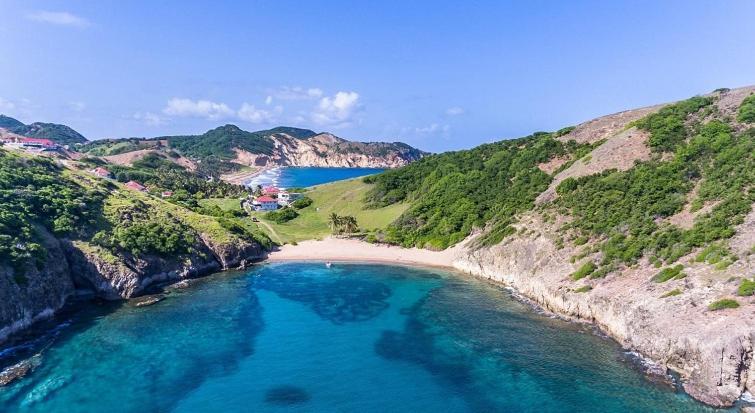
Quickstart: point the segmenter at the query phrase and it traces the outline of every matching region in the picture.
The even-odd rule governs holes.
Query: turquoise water
[[[146,308],[112,304],[91,305],[73,314],[54,340],[39,339],[36,346],[45,346],[40,367],[24,379],[0,390],[0,412],[413,412],[686,412],[707,411],[705,407],[669,387],[651,382],[629,363],[626,355],[613,343],[592,333],[589,329],[538,314],[498,286],[440,271],[391,266],[338,264],[327,270],[322,264],[289,263],[261,265],[245,273],[225,273],[202,279],[192,288],[171,292],[166,300]]]
[[[285,188],[296,187],[307,187],[336,181],[364,176],[381,172],[385,170],[380,168],[343,168],[321,167],[280,167],[268,170],[253,178],[246,184],[249,186],[264,185],[262,186],[272,185]]]

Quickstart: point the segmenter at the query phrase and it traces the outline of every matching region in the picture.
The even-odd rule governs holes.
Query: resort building
[[[258,197],[255,202],[258,206],[260,210],[265,211],[269,211],[278,209],[278,201],[272,197],[266,196]]]
[[[273,186],[263,187],[262,192],[263,194],[268,196],[277,195],[281,192],[279,188]]]

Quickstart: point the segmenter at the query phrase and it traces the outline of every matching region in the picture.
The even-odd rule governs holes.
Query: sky
[[[755,1],[426,1],[137,1],[20,1],[0,0],[0,112],[26,122],[42,121],[67,124],[90,138],[199,134],[228,122],[250,131],[281,125],[303,127],[361,141],[402,141],[431,152],[468,148],[481,143],[523,136],[536,131],[554,130],[618,111],[686,98],[720,88],[755,84]]]

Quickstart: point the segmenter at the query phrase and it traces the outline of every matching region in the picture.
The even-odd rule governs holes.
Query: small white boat
[[[332,263],[328,261],[328,262],[325,263],[326,268],[331,268],[332,264]]]

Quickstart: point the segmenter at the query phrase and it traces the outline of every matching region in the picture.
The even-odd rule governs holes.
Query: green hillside
[[[4,115],[0,115],[0,128],[12,129],[13,128],[24,126],[25,125],[21,122],[11,117],[6,116]]]
[[[213,184],[186,174],[179,170],[170,171],[154,165],[141,165],[120,173],[152,173],[154,177],[152,192],[142,193],[126,189],[120,184],[97,178],[86,172],[93,165],[84,163],[80,165],[81,170],[62,168],[50,158],[14,153],[0,149],[0,248],[0,261],[14,268],[20,281],[29,265],[43,266],[46,255],[42,239],[45,230],[56,237],[80,241],[114,257],[151,256],[177,257],[194,253],[195,241],[201,233],[218,242],[231,242],[235,239],[245,239],[269,246],[269,240],[262,232],[250,230],[243,223],[242,217],[213,210],[204,210],[196,201],[212,191],[225,195],[243,193],[243,188],[223,183]],[[166,188],[180,188],[170,202],[160,198],[159,191]]]
[[[610,170],[576,179],[568,178],[557,187],[558,199],[536,207],[546,217],[567,216],[567,223],[559,230],[593,242],[602,253],[602,259],[593,269],[598,276],[605,274],[620,264],[632,264],[644,256],[659,264],[671,264],[697,247],[717,248],[717,256],[727,257],[725,244],[715,243],[734,235],[734,228],[752,208],[755,197],[755,133],[750,115],[752,98],[746,99],[738,112],[740,122],[718,113],[715,96],[694,98],[670,105],[636,122],[635,126],[649,133],[648,145],[651,151],[651,159],[638,163],[627,171]],[[376,185],[366,196],[370,205],[376,208],[407,201],[411,206],[386,230],[387,241],[407,246],[445,248],[462,240],[475,229],[484,230],[478,245],[496,244],[515,232],[513,225],[520,214],[535,209],[534,200],[569,163],[549,175],[538,168],[539,163],[566,156],[573,161],[585,155],[592,148],[572,142],[562,143],[554,138],[562,133],[539,133],[525,138],[485,145],[473,149],[431,156],[398,170],[388,171],[364,180]],[[690,209],[694,212],[709,204],[710,211],[697,217],[690,229],[684,229],[669,223],[666,219],[681,211],[687,203],[688,196],[692,196]]]
[[[162,137],[156,139],[164,139],[168,141],[170,147],[178,150],[185,156],[196,159],[202,159],[210,157],[216,157],[223,160],[230,160],[235,158],[234,147],[254,153],[271,154],[273,150],[273,142],[266,136],[270,135],[266,131],[250,132],[245,131],[234,125],[226,125],[211,130],[201,135],[175,136]]]
[[[35,122],[29,125],[19,126],[11,129],[12,132],[28,137],[48,139],[62,145],[70,145],[80,143],[86,143],[87,139],[76,131],[65,125],[50,123]]]

